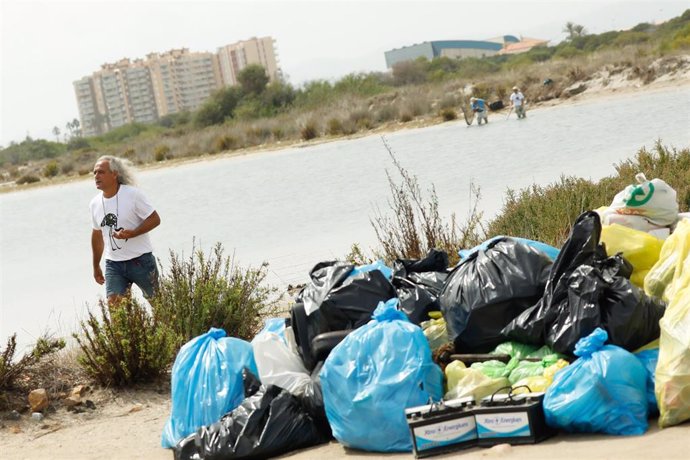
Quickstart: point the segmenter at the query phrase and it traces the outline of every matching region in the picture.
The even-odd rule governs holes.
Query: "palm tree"
[[[567,40],[572,41],[574,38],[581,37],[587,34],[586,30],[585,30],[584,26],[580,25],[574,23],[569,21],[566,24],[562,32],[566,32],[568,35]]]

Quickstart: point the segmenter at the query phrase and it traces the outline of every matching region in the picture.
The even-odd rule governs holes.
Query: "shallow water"
[[[379,135],[364,138],[189,164],[177,167],[140,172],[139,181],[162,217],[162,225],[151,234],[157,256],[166,262],[168,249],[190,254],[193,239],[206,250],[219,240],[242,266],[269,263],[270,281],[280,287],[305,281],[311,266],[320,261],[344,256],[355,241],[367,249],[377,244],[370,220],[377,208],[386,213],[390,194],[385,171],[396,172]],[[613,164],[632,156],[642,146],[652,147],[658,138],[668,145],[683,148],[690,146],[690,88],[623,95],[531,111],[524,121],[493,114],[488,125],[466,127],[464,120],[388,134],[386,138],[401,164],[418,178],[423,189],[435,185],[444,217],[453,212],[461,219],[467,214],[470,183],[481,186],[481,207],[488,218],[500,210],[506,189],[553,182],[563,174],[595,179],[614,173]],[[89,201],[97,191],[90,180],[0,195],[0,341],[16,331],[21,344],[26,344],[46,329],[63,334],[73,331],[87,304],[93,305],[104,291],[91,278]]]

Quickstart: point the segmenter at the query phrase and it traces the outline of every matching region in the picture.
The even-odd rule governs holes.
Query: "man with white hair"
[[[160,224],[160,217],[141,190],[135,186],[130,163],[126,160],[111,156],[102,156],[97,161],[93,170],[96,188],[102,191],[90,201],[93,228],[91,240],[93,260],[93,277],[98,284],[105,284],[108,301],[111,305],[127,294],[133,283],[140,288],[147,299],[152,297],[157,287],[158,277],[157,266],[148,233]],[[105,252],[105,277],[103,274],[100,263]]]
[[[525,99],[524,95],[520,91],[518,87],[515,86],[512,88],[513,92],[510,97],[511,104],[512,108],[514,108],[518,118],[526,118],[525,110],[524,105],[525,107]]]

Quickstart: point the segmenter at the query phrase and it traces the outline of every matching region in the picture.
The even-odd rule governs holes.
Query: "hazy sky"
[[[1,0],[1,40],[0,145],[6,146],[10,141],[20,141],[27,135],[52,139],[51,128],[57,125],[63,132],[66,121],[79,117],[72,82],[97,70],[101,64],[125,57],[140,58],[149,52],[160,52],[185,46],[193,51],[216,51],[216,47],[252,37],[269,35],[275,38],[281,67],[292,84],[319,78],[335,78],[351,72],[385,70],[384,51],[428,40],[457,39],[482,39],[507,34],[548,39],[555,43],[563,39],[562,27],[568,20],[583,25],[590,33],[629,28],[641,22],[661,21],[680,15],[690,4],[686,1],[617,1],[613,0],[585,1],[550,0],[546,1],[491,0],[421,1],[384,0],[352,1],[180,1],[85,1],[79,2]]]

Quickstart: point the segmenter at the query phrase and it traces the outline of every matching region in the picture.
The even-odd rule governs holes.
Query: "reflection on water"
[[[178,167],[140,172],[139,181],[162,217],[162,225],[151,234],[157,256],[166,261],[168,249],[190,254],[193,238],[206,250],[219,240],[241,265],[270,263],[270,282],[279,285],[304,282],[311,267],[319,261],[345,256],[354,241],[369,249],[376,243],[369,219],[376,207],[386,211],[389,192],[385,170],[395,171],[379,135],[358,139],[190,164]],[[677,148],[690,146],[688,88],[614,97],[578,104],[529,111],[527,120],[505,119],[505,115],[491,115],[489,125],[468,127],[461,121],[386,135],[401,164],[418,177],[423,189],[434,184],[445,216],[454,211],[460,219],[467,213],[470,183],[481,186],[481,206],[488,218],[500,210],[505,189],[552,182],[564,174],[596,179],[614,173],[613,164],[634,154],[642,146],[650,147],[658,139]],[[1,275],[0,341],[16,330],[24,344],[48,327],[64,334],[72,331],[87,302],[93,305],[103,290],[91,278],[89,199],[97,192],[90,180],[0,196],[0,265]]]

